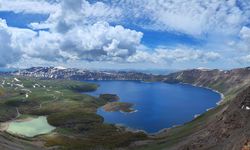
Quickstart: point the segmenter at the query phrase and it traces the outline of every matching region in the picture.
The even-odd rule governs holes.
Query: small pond
[[[48,124],[47,119],[45,116],[40,116],[40,117],[32,119],[28,119],[27,121],[14,121],[10,123],[8,128],[7,131],[8,132],[12,134],[15,134],[27,137],[33,137],[37,135],[46,134],[50,132],[56,128]]]

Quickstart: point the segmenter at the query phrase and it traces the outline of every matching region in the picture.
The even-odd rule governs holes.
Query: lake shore
[[[176,83],[179,84],[190,85],[190,86],[202,88],[207,89],[219,94],[221,98],[220,99],[216,104],[217,104],[217,108],[220,104],[221,105],[224,101],[225,97],[223,93],[219,92],[219,91],[208,87],[195,85],[193,84],[186,83],[180,82],[181,83]],[[150,136],[157,136],[161,134],[166,134],[166,132],[167,132],[173,128],[181,126],[184,126],[185,124],[186,123],[179,125],[175,125],[171,127],[167,128],[164,128],[155,133],[147,134]],[[216,108],[216,107],[212,107],[212,108],[205,109],[207,110],[203,113],[202,114],[198,114],[194,115],[194,119],[188,122],[191,122],[198,117],[207,112],[215,108]]]
[[[135,129],[131,129],[131,127],[128,127],[130,125],[121,125],[124,126],[126,128],[128,128],[129,131],[138,132],[144,131],[143,132],[148,134],[146,135],[153,136],[159,134],[163,133],[161,132],[166,132],[168,130],[173,128],[177,126],[181,126],[189,122],[193,122],[191,121],[199,116],[199,114],[196,115],[194,115],[192,120],[185,122],[181,124],[175,125],[172,126],[167,128],[163,128],[158,131],[154,132],[149,132],[145,131],[142,129],[137,130],[135,127]],[[208,89],[210,92],[213,91],[213,93],[218,93],[220,96],[217,95],[219,100],[218,102],[216,101],[214,102],[214,106],[211,106],[211,105],[204,109],[204,113],[212,109],[216,108],[215,104],[219,105],[217,104],[224,99],[224,95],[221,93],[217,91],[210,88],[199,86],[194,85],[185,83],[180,83],[178,84],[189,85],[193,87],[196,87]],[[117,108],[118,106],[117,107],[109,108],[107,109],[106,107],[106,111],[105,111],[105,107],[101,107],[102,111],[109,112],[118,111],[120,110]],[[109,93],[109,92],[104,90],[98,93]],[[145,84],[152,83],[156,83],[158,82],[146,82]],[[119,95],[120,97],[119,91],[118,93],[113,91],[113,92],[110,93],[115,93]],[[130,113],[136,113],[136,109],[135,111],[131,111]],[[108,87],[110,87],[106,85],[107,83],[106,81],[105,84],[103,86],[105,85]],[[159,82],[158,83],[162,83],[165,84],[165,82]],[[120,111],[122,113],[128,113],[126,112]],[[151,87],[151,85],[146,85],[149,87]],[[129,99],[133,99],[131,98],[126,98]],[[143,83],[145,82],[141,82],[139,83]],[[104,115],[98,114],[102,116]],[[119,126],[120,126],[119,122],[118,125]],[[115,121],[114,124],[116,124]],[[202,112],[201,115],[203,114]],[[99,82],[98,84],[100,84]],[[199,97],[198,99],[200,99]],[[108,105],[110,105],[109,103]],[[116,109],[113,109],[114,108]]]
[[[6,129],[8,129],[10,124],[13,122],[22,122],[31,121],[36,118],[28,117],[26,118],[21,118],[17,119],[19,118],[16,119],[1,123],[0,124],[0,131],[3,132],[8,130]]]

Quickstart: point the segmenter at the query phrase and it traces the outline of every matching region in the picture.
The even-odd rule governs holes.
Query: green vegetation
[[[129,103],[119,102],[111,102],[106,104],[103,106],[103,107],[105,111],[110,112],[116,111],[129,112],[133,112],[134,110],[132,108],[133,104]]]
[[[5,92],[6,91],[2,88],[0,88],[0,96],[4,96]]]
[[[129,145],[132,141],[138,140],[142,140],[148,137],[142,132],[135,133],[127,131],[123,128],[108,124],[103,123],[103,118],[96,114],[97,109],[109,102],[119,100],[118,96],[110,94],[104,94],[97,98],[81,93],[95,90],[99,87],[94,84],[68,80],[45,80],[34,78],[22,77],[0,77],[0,83],[2,83],[3,88],[0,89],[0,121],[3,122],[12,120],[16,118],[21,119],[37,116],[47,116],[48,123],[57,128],[50,134],[36,137],[45,142],[45,146],[58,146],[64,149],[90,149],[102,147],[109,149],[125,146]]]
[[[49,116],[48,118],[48,122],[52,125],[57,127],[61,127],[66,128],[73,129],[77,131],[83,132],[84,131],[89,130],[95,127],[96,126],[100,126],[103,122],[103,118],[93,113],[78,112],[70,111],[69,112],[65,112],[55,113]]]
[[[8,105],[0,104],[0,122],[4,122],[10,120],[11,118],[15,118],[16,116],[16,109],[12,107],[6,106]]]
[[[99,99],[101,99],[105,101],[110,102],[118,101],[120,99],[117,95],[113,94],[100,94]]]

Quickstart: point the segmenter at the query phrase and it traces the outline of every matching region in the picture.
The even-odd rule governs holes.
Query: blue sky
[[[250,66],[250,2],[246,0],[228,0],[214,1],[192,0],[178,0],[174,1],[168,0],[154,0],[150,1],[144,0],[129,0],[97,1],[77,0],[73,1],[65,0],[21,0],[12,0],[8,1],[4,0],[0,0],[0,42],[3,43],[0,47],[0,67],[16,67],[25,68],[33,66],[58,66],[97,69],[124,69],[128,68],[135,69],[178,69],[201,68],[214,68],[225,69]]]

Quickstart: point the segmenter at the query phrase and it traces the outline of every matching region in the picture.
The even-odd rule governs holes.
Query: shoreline
[[[194,115],[193,119],[192,120],[179,125],[173,125],[173,126],[168,128],[164,128],[155,133],[149,134],[146,135],[152,136],[156,136],[160,134],[162,134],[173,128],[185,125],[187,123],[191,122],[198,117],[211,110],[219,106],[220,105],[221,105],[225,98],[224,94],[214,89],[208,87],[195,85],[193,84],[181,82],[175,84],[191,85],[190,86],[202,88],[207,89],[219,94],[220,95],[220,99],[216,104],[217,106],[209,108],[206,109],[206,111],[200,114],[198,114]],[[162,83],[166,83],[168,82],[164,82]]]
[[[220,100],[215,104],[217,105],[221,105],[224,101],[225,97],[223,93],[219,92],[219,91],[208,87],[197,85],[192,84],[188,83],[180,82],[176,84],[178,84],[190,85],[190,86],[202,88],[213,91],[214,92],[220,95]],[[213,108],[215,108],[214,106]]]
[[[16,119],[4,122],[0,123],[0,132],[2,132],[7,131],[11,123],[16,122],[23,122],[30,121],[36,118],[28,117],[26,118],[20,119]]]
[[[187,122],[185,122],[182,124],[174,125],[170,127],[160,129],[160,130],[154,133],[148,133],[147,131],[140,129],[134,129],[125,125],[119,124],[113,124],[119,128],[120,127],[126,128],[125,129],[125,130],[133,132],[142,132],[149,136],[156,136],[160,134],[162,134],[173,128],[185,125],[187,123],[191,122],[198,117],[211,110],[215,108],[223,103],[225,98],[224,94],[214,89],[208,87],[202,86],[197,85],[188,83],[180,82],[178,83],[174,83],[177,84],[187,85],[191,86],[205,89],[210,90],[220,95],[220,98],[218,102],[216,102],[216,106],[214,107],[207,108],[205,111],[199,114],[195,114],[193,117],[193,119]],[[126,112],[118,111],[121,113],[127,114],[134,113],[135,113],[139,110],[135,110],[131,112]],[[139,81],[142,83],[151,83],[155,82],[154,80],[153,82],[149,81],[147,82],[143,81]],[[161,83],[170,84],[170,83],[160,81],[155,81],[157,82]],[[101,110],[106,111],[101,107],[98,109],[103,109]],[[130,80],[121,80],[124,81],[132,81]],[[101,114],[96,113],[99,115]],[[138,81],[140,80],[135,80]]]

